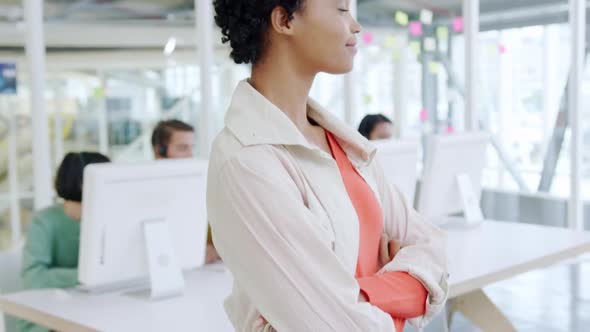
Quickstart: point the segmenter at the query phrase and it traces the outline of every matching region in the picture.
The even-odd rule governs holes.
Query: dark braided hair
[[[255,64],[259,61],[266,42],[265,37],[269,27],[271,14],[274,9],[278,6],[284,8],[288,16],[288,20],[292,20],[295,12],[302,9],[304,0],[214,0],[215,14],[215,22],[221,28],[223,44],[229,42],[232,50],[230,56],[238,64],[244,63],[246,64],[250,63]]]

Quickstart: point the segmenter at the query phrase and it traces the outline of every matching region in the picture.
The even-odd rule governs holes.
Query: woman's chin
[[[350,73],[353,69],[353,61],[349,63],[343,64],[339,66],[333,66],[333,65],[328,68],[326,68],[323,72],[334,75],[345,74]]]

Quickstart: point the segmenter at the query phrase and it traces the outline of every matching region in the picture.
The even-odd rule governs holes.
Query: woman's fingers
[[[390,261],[394,259],[394,258],[401,248],[401,245],[399,241],[394,240],[390,240],[388,245]]]
[[[389,242],[390,242],[388,237],[386,234],[382,234],[381,238],[380,247],[380,252],[379,256],[381,265],[382,267],[391,261],[389,249]]]
[[[253,325],[254,329],[261,332],[276,332],[276,331],[268,322],[264,317],[260,316],[254,321]]]
[[[265,323],[264,324],[264,319],[261,317],[259,317],[259,318],[255,320],[253,324],[255,329],[260,329],[264,327]]]
[[[208,244],[206,250],[206,257],[205,262],[206,264],[210,264],[220,260],[220,258],[214,246],[210,244]]]

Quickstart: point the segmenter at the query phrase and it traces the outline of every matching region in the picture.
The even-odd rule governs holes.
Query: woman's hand
[[[260,315],[258,319],[254,321],[254,331],[263,332],[276,332],[276,331],[268,322],[264,317]]]
[[[389,240],[386,234],[383,234],[381,238],[380,251],[380,261],[382,266],[386,265],[393,260],[395,256],[401,248],[400,242],[395,240]],[[259,316],[259,317],[254,323],[254,327],[255,331],[259,331],[263,332],[270,331],[276,331],[269,324],[267,320],[263,316]],[[365,296],[363,292],[360,292],[358,298],[358,302],[368,302],[368,300]]]
[[[363,291],[359,292],[358,301],[360,303],[368,302],[368,300],[365,295]]]
[[[380,248],[380,262],[382,267],[384,266],[393,260],[395,256],[401,248],[400,242],[395,240],[390,240],[386,234],[382,234]]]
[[[205,262],[206,264],[210,264],[215,262],[221,259],[217,252],[215,248],[212,244],[207,244],[206,253],[206,257]]]

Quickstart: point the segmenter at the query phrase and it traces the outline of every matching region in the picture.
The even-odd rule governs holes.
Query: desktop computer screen
[[[407,139],[403,140],[386,140],[372,141],[371,143],[375,145],[378,150],[377,154],[378,160],[383,168],[385,175],[390,183],[394,185],[405,197],[407,202],[413,204],[416,189],[418,160],[420,144],[418,139],[414,140]]]
[[[426,145],[423,176],[417,203],[417,211],[437,224],[436,219],[459,213],[469,214],[475,209],[479,210],[472,215],[481,215],[479,208],[481,192],[481,185],[482,173],[485,166],[487,147],[489,140],[489,134],[481,132],[442,136],[436,135],[429,137]],[[483,219],[483,217],[476,217],[476,219]]]
[[[152,245],[151,250],[157,254],[158,246],[167,245],[170,255],[160,255],[155,258],[159,265],[166,266],[170,263],[177,263],[180,269],[185,270],[196,268],[204,264],[207,232],[206,194],[207,162],[195,160],[166,160],[146,163],[130,164],[92,164],[85,168],[83,194],[79,265],[79,280],[82,286],[89,289],[146,282],[150,277],[151,268],[148,262],[148,247],[146,242],[151,238],[163,236],[160,242]],[[153,229],[149,238],[145,232],[145,225],[159,225],[163,227]]]

